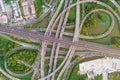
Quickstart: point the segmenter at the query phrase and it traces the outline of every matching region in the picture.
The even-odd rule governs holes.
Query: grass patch
[[[35,0],[35,4],[36,12],[36,17],[38,18],[42,12],[42,8],[43,2],[42,0]]]
[[[9,70],[15,73],[20,73],[18,74],[23,73],[27,73],[25,72],[29,71],[30,68],[26,66],[22,63],[19,61],[17,60],[21,60],[29,64],[30,65],[32,65],[36,57],[38,52],[36,50],[26,49],[22,49],[24,50],[20,50],[15,53],[14,53],[7,58],[7,62],[8,68]]]

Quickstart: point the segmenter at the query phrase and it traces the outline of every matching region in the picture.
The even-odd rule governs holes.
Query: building
[[[106,73],[119,72],[120,70],[120,60],[118,59],[109,58],[106,58],[102,59],[98,59],[86,62],[82,63],[79,64],[79,73],[82,74],[87,74],[91,71],[92,71],[92,75],[93,73],[92,78],[94,74],[95,77],[96,76],[102,74],[106,72]],[[89,74],[88,76],[90,77]]]
[[[36,14],[34,2],[33,0],[29,0],[29,5],[31,10],[31,14],[32,18],[36,18]]]
[[[29,19],[30,18],[30,14],[28,2],[27,1],[23,1],[25,2],[22,2],[22,4],[24,15],[25,19]]]
[[[24,10],[24,15],[25,19],[32,19],[36,18],[36,13],[35,9],[34,0],[25,0],[27,1],[23,0],[22,2],[23,12]]]
[[[0,0],[0,23],[4,23],[8,22],[8,24],[17,24],[17,25],[25,22],[26,24],[26,20],[29,20],[37,18],[36,17],[36,13],[35,9],[34,0],[11,0],[9,4],[8,2],[6,5],[5,0]],[[20,7],[20,4],[19,6],[18,1],[21,1],[23,10],[24,18],[24,20],[22,14]]]
[[[3,0],[0,0],[0,12],[6,12],[4,5],[4,4]]]
[[[8,23],[8,19],[6,15],[1,15],[1,23],[6,24]]]
[[[8,18],[6,14],[6,12],[5,5],[3,0],[0,0],[0,23],[5,24],[9,23],[8,22]]]
[[[11,4],[13,11],[14,22],[17,22],[23,19],[22,16],[18,2],[19,1],[13,1],[15,2],[11,1]]]

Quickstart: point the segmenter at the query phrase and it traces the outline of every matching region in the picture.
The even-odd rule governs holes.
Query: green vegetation
[[[82,34],[84,34],[84,35],[91,35],[92,37],[93,35],[90,34],[90,32],[93,32],[92,34],[97,34],[93,32],[93,30],[92,31],[87,31],[90,30],[90,28],[92,29],[92,28],[94,28],[94,32],[96,30],[96,32],[98,32],[97,35],[99,34],[100,31],[100,35],[102,30],[104,30],[104,29],[99,29],[101,26],[104,26],[105,27],[105,25],[100,25],[100,27],[98,28],[96,26],[98,26],[98,22],[100,24],[99,22],[101,21],[102,23],[109,22],[109,20],[108,20],[109,18],[108,15],[105,14],[106,13],[96,12],[91,14],[85,21],[84,25],[83,25],[83,28],[82,28]],[[87,15],[91,10],[94,10],[94,9],[105,8],[103,6],[97,5],[95,3],[85,3],[84,6],[82,9],[84,8],[84,10],[81,10],[82,11],[82,15],[81,16],[83,17],[81,19],[83,19],[84,16],[82,16],[84,12],[84,15]],[[99,29],[99,31],[95,29]],[[106,17],[108,17],[106,20]],[[109,24],[106,24],[109,25]],[[105,22],[104,22],[105,21]],[[95,27],[96,27],[96,28]],[[108,29],[108,28],[107,28]],[[106,29],[105,30],[106,30]],[[95,36],[96,36],[96,35]]]
[[[87,36],[96,36],[104,33],[109,29],[111,20],[109,16],[105,13],[101,12],[98,13],[98,12],[91,14],[87,19],[84,24],[82,30],[82,32],[81,33]]]
[[[93,27],[91,26],[96,25],[95,14],[94,12],[93,14],[89,16],[86,20],[84,24],[85,27]]]
[[[102,57],[85,57],[83,58],[79,58],[79,60],[77,60],[77,62],[73,65],[71,66],[69,70],[67,75],[66,80],[86,80],[87,76],[85,73],[85,75],[81,75],[78,73],[79,69],[79,65],[80,63],[92,60],[100,58],[104,58]],[[97,76],[95,80],[99,79],[98,78]],[[77,56],[76,55],[76,57],[77,57]]]
[[[57,61],[57,66],[58,68],[64,59],[58,58]],[[57,75],[58,75],[58,74],[57,73]]]
[[[12,80],[8,78],[0,72],[0,80]]]
[[[55,11],[57,9],[59,5],[61,0],[57,0],[56,6],[55,7]]]
[[[68,20],[66,25],[70,26],[68,25],[74,25],[75,24],[76,16],[76,7],[72,7],[74,8],[71,8],[69,13]],[[73,0],[73,3],[77,2],[75,1],[77,0]]]
[[[95,80],[103,80],[102,77],[102,75],[97,75],[99,76],[95,76]]]
[[[85,27],[90,27],[97,24],[96,23],[95,17],[96,13],[94,13],[90,15],[86,20],[84,24]],[[84,15],[88,14],[90,11],[95,9],[97,7],[95,5],[97,4],[91,3],[93,4],[89,3],[85,3],[87,4],[84,4],[84,9],[85,7],[84,14]],[[94,6],[93,7],[93,5],[94,5]]]
[[[24,64],[20,63],[19,59],[20,60],[25,61],[31,65],[33,64],[31,63],[33,63],[35,58],[37,54],[37,51],[33,50],[23,50],[21,51],[22,50],[18,51],[10,56],[7,61],[9,63],[6,65],[9,65],[8,68],[10,70],[13,72],[18,73],[24,73],[28,71],[29,71],[30,68],[26,67]],[[12,42],[2,37],[0,37],[0,65],[1,63],[0,68],[2,68],[4,71],[4,58],[5,60],[4,56],[5,58],[8,54],[8,52],[15,48],[19,46],[19,45]],[[21,77],[17,77],[20,78],[22,80],[30,80],[30,79],[32,75],[32,73],[25,76]]]
[[[31,50],[23,49],[25,50],[20,50],[15,53],[14,53],[8,57],[7,63],[8,67],[8,69],[12,71],[12,72],[19,73],[24,73],[28,71],[29,71],[30,68],[26,66],[22,63],[19,61],[23,61],[29,64],[30,65],[32,65],[36,57],[37,53],[37,51],[35,50]]]
[[[5,3],[10,4],[10,2],[13,0],[5,0]]]
[[[36,16],[39,17],[42,12],[42,7],[43,3],[42,0],[35,0],[35,4],[36,12]]]
[[[46,51],[46,57],[50,57],[51,56],[51,52],[50,51]]]
[[[75,23],[76,18],[75,20],[76,16],[76,8],[74,6],[70,11],[68,18],[68,20],[67,25],[73,23]]]
[[[68,51],[70,49],[66,48],[60,47],[60,50],[64,51]]]
[[[74,8],[71,8],[69,14],[67,24],[68,26],[72,24],[74,25],[75,24],[76,16],[76,7],[72,7]],[[77,2],[75,1],[77,0],[73,0],[73,3]]]
[[[64,32],[73,33],[74,33],[74,28],[65,28]]]
[[[105,24],[109,22],[110,20],[109,16],[107,14],[103,13],[99,13],[97,16],[101,23],[101,24]]]
[[[109,74],[108,79],[109,80],[120,80],[120,73],[116,72]]]
[[[63,37],[71,39],[69,38],[71,38],[72,40],[73,36],[65,35],[63,35]]]
[[[71,80],[79,80],[80,78],[80,76],[78,72],[79,70],[79,65],[77,65],[74,69],[72,73],[72,75],[70,79]],[[83,79],[82,78],[82,80],[83,80]]]
[[[33,42],[30,40],[22,39],[15,36],[10,36],[10,35],[8,36],[15,40],[25,43],[31,44],[35,45],[40,46],[41,44],[37,42]]]
[[[120,80],[120,73],[116,72],[112,73],[108,75],[108,80]],[[102,80],[102,75],[97,75],[99,76],[95,76],[95,80]],[[82,80],[83,80],[83,79],[82,78]]]
[[[71,78],[69,79],[72,80],[86,80],[87,76],[88,75],[78,75],[77,72],[78,69],[76,67],[75,70],[74,69],[73,74]],[[117,72],[109,74],[108,79],[109,80],[120,80],[120,73]],[[97,77],[96,75],[94,80],[102,80],[102,75],[98,75]],[[68,80],[67,78],[66,80]]]
[[[18,3],[19,4],[22,16],[24,16],[24,11],[23,10],[21,1],[19,0]]]
[[[15,45],[14,43],[2,37],[0,37],[0,53],[1,57],[3,55],[5,55],[5,53],[9,52],[8,51],[13,49]]]
[[[52,45],[51,44],[46,47],[51,48],[52,48]]]
[[[48,15],[45,17],[41,20],[40,18],[40,20],[38,19],[34,24],[27,26],[23,26],[26,28],[47,28],[50,18],[50,15]],[[39,31],[37,32],[45,32],[43,31],[37,30]]]
[[[31,75],[32,77],[33,73],[31,73],[25,76],[20,76],[16,78],[19,78],[21,80],[31,80]]]
[[[92,52],[94,51],[88,50],[75,50],[75,52]]]
[[[111,45],[112,47],[116,47],[120,48],[120,37],[112,37],[111,40]]]
[[[24,50],[20,50],[15,53],[14,53],[7,58],[6,58],[7,60],[8,69],[12,71],[12,72],[19,73],[25,73],[29,71],[30,69],[31,68],[27,67],[22,63],[19,61],[23,61],[31,65],[32,65],[36,57],[38,52],[35,50],[28,49],[30,50],[25,49]],[[110,20],[109,16],[108,15],[104,13],[101,13],[97,12],[99,13],[94,13],[89,16],[86,20],[83,26],[82,34],[94,36],[98,35],[101,31],[105,31],[104,32],[110,27],[106,27],[106,25],[109,26]],[[9,41],[10,40],[3,39],[5,38],[0,37],[0,63],[3,68],[3,65],[4,57],[8,56],[7,55],[8,51],[12,50],[14,48],[18,47],[19,45]],[[78,64],[77,66],[74,67],[74,66],[71,67],[69,72],[68,73],[69,77],[67,76],[66,80],[84,80],[88,77],[85,75],[80,75],[78,74],[79,68]],[[34,24],[27,27],[31,28],[35,27],[40,28],[46,28],[51,17],[49,15],[42,20],[39,20]],[[82,18],[88,13],[92,10],[97,8],[101,8],[101,6],[99,5],[88,3],[86,3],[85,6],[85,10],[83,9],[81,9],[82,13],[81,11],[82,14],[79,16],[82,16]],[[75,25],[76,11],[76,7],[75,7],[70,10],[70,15],[69,13],[67,25]],[[37,18],[38,17],[42,14],[42,10],[43,0],[35,0],[36,14]],[[116,47],[120,47],[120,37],[115,37],[111,38],[111,46]],[[109,74],[109,80],[119,80],[120,78],[120,73],[111,73],[113,74]],[[27,43],[33,44],[36,45],[41,46],[41,44],[39,43],[28,41],[30,40],[19,39],[15,37],[12,37],[13,39]],[[118,11],[118,9],[116,9],[115,5],[114,5],[108,0],[98,0],[100,1],[104,1],[104,2],[109,4],[117,13]],[[48,73],[49,61],[51,60],[47,59],[49,60],[45,60],[45,75],[49,74]],[[23,77],[18,77],[22,80],[30,80],[30,78],[32,75],[32,73],[28,75]],[[74,28],[67,28],[69,29],[65,29],[65,32],[74,32]],[[63,60],[64,59],[58,59],[57,64],[57,68],[60,65]],[[102,75],[99,75],[95,77],[95,80],[100,80],[102,79]],[[66,51],[70,50],[68,48],[60,47],[60,50]],[[90,50],[76,50],[76,52],[87,52]],[[56,10],[61,0],[57,0],[57,6],[56,4],[55,10]],[[46,52],[46,56],[49,57],[51,56],[51,52]],[[70,36],[65,36],[65,35],[62,37],[73,38]],[[23,14],[22,8],[21,7],[21,3],[19,3],[22,13]],[[52,48],[52,46],[51,44],[46,47],[51,48]],[[6,3],[8,3],[12,0],[6,0]],[[64,6],[62,6],[60,13],[62,11]],[[73,0],[73,3],[77,2],[75,1],[77,0]],[[74,56],[72,60],[76,58],[76,56]],[[57,74],[61,71],[58,71],[56,75],[59,75]],[[2,76],[4,76],[0,74],[0,78]],[[85,59],[86,61],[89,59]],[[64,5],[66,3],[62,4]],[[84,15],[83,12],[85,13]],[[57,29],[56,26],[55,28]],[[98,30],[99,28],[99,32]],[[98,24],[99,23],[101,24]],[[94,41],[95,43],[95,40]],[[108,42],[109,44],[109,41]]]
[[[69,74],[68,72],[69,77],[67,76],[66,80],[86,80],[87,76],[88,75],[81,75],[78,73],[79,69],[79,65],[76,66],[73,68],[74,67],[70,68]],[[70,73],[70,71],[71,71],[71,72]]]
[[[44,67],[45,71],[45,75],[47,75],[49,70],[49,66],[50,60],[48,59],[49,60],[45,60],[45,69]]]

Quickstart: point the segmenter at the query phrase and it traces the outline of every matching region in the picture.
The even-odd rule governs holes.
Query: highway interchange
[[[115,18],[114,20],[115,16],[120,24],[120,18],[118,14],[108,5],[100,1],[96,0],[82,0],[84,1],[77,0],[77,2],[73,4],[73,0],[61,0],[59,5],[57,9],[51,19],[47,27],[44,35],[40,34],[39,32],[30,30],[31,29],[26,29],[14,27],[7,27],[3,25],[0,26],[0,36],[1,36],[12,41],[21,45],[23,47],[17,48],[17,51],[18,50],[22,48],[28,48],[37,49],[39,52],[36,58],[31,70],[29,71],[32,72],[33,70],[32,80],[37,76],[35,75],[39,73],[38,77],[37,75],[38,80],[55,80],[55,75],[60,69],[60,73],[58,75],[56,80],[60,80],[66,69],[68,69],[71,62],[72,57],[75,55],[75,50],[89,50],[93,51],[98,52],[98,55],[107,56],[111,57],[120,58],[120,49],[118,48],[113,48],[106,45],[99,44],[85,41],[79,40],[80,38],[87,39],[99,39],[105,37],[110,34],[114,27],[115,22],[114,24]],[[110,26],[108,30],[104,33],[100,35],[96,36],[85,36],[80,34],[81,32],[81,30],[85,21],[90,15],[91,14],[95,12],[100,12],[98,11],[106,13],[110,16],[112,21]],[[71,8],[75,7],[76,5],[76,17],[75,30],[73,35],[72,33],[73,38],[74,39],[70,40],[63,39],[64,32],[69,14]],[[109,10],[101,9],[96,9],[90,12],[84,17],[82,21],[80,21],[80,5],[88,2],[93,3],[95,3],[101,5],[107,8]],[[48,75],[45,75],[45,57],[47,49],[47,47],[50,42],[53,45],[51,51],[50,62],[49,64]],[[21,41],[16,41],[12,39],[5,35],[5,34],[14,36],[30,40],[34,42],[39,42],[41,43],[41,47],[26,43],[20,42]],[[60,51],[60,47],[63,46],[69,47],[69,49],[61,64],[57,67],[57,61],[59,56],[58,55]],[[55,1],[50,0],[50,4],[45,3],[51,8],[47,11],[49,12],[42,15],[46,15],[52,10],[53,10],[56,3],[56,0],[53,0]],[[27,74],[15,74],[7,70],[9,74],[16,76],[23,76]],[[54,27],[56,26],[57,23],[57,28],[56,33],[54,38],[52,35],[53,30],[54,32]],[[60,10],[63,5],[64,3],[64,9],[60,14]],[[113,0],[110,0],[115,4],[118,4],[113,2],[117,2]],[[120,10],[119,5],[116,5]],[[11,50],[10,54],[14,53]],[[53,3],[51,6],[52,1],[53,2]],[[46,2],[46,0],[43,1]],[[6,67],[5,67],[6,69],[8,68]],[[14,50],[16,51],[16,49]],[[23,63],[24,65],[24,62]]]

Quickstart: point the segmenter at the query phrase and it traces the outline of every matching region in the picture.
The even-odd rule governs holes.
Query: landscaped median
[[[28,49],[21,49],[19,50],[14,52],[13,50],[13,53],[8,53],[10,54],[6,57],[5,61],[7,64],[6,65],[8,69],[9,70],[14,73],[17,74],[24,74],[30,70],[30,67],[25,65],[27,65],[27,64],[31,66],[32,66],[33,63],[37,55],[37,51],[36,50]]]

